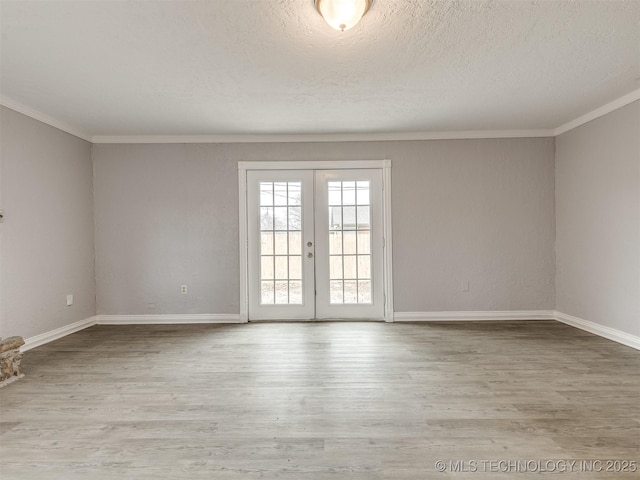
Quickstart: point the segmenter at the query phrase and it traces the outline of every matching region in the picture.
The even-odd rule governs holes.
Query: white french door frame
[[[384,321],[393,323],[392,236],[391,205],[391,160],[343,161],[238,161],[239,183],[239,249],[240,271],[240,321],[249,322],[249,257],[247,187],[247,172],[253,170],[267,171],[272,170],[331,170],[378,169],[382,171],[383,243],[383,280],[384,302]]]

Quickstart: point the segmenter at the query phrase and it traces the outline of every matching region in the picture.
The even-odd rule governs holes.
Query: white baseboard
[[[97,324],[102,325],[125,325],[148,324],[201,324],[224,323],[246,323],[241,321],[239,314],[143,314],[139,315],[97,315]]]
[[[555,319],[560,322],[571,326],[594,334],[624,345],[640,350],[640,337],[609,327],[590,321],[586,320],[556,311],[555,314]]]
[[[406,322],[475,321],[539,320],[556,320],[566,324],[636,349],[640,351],[640,337],[609,327],[556,311],[539,310],[529,311],[461,311],[431,312],[395,312],[393,321]],[[24,352],[95,325],[179,324],[245,323],[240,318],[239,314],[175,314],[168,315],[158,314],[156,315],[100,315],[88,318],[42,334],[25,339],[25,343],[20,350]]]
[[[161,315],[97,315],[59,328],[54,330],[25,339],[25,344],[20,348],[21,352],[25,352],[29,350],[56,340],[94,325],[122,325],[145,324],[183,324],[206,323],[242,323],[238,314],[195,314],[173,315]]]
[[[36,347],[40,346],[76,332],[92,326],[96,324],[96,317],[95,316],[58,328],[54,330],[25,339],[25,344],[21,346],[20,351],[24,352]]]
[[[394,315],[394,321],[401,322],[415,322],[426,321],[430,322],[445,321],[490,321],[523,320],[555,320],[554,311],[546,310],[541,310],[527,311],[519,310],[517,311],[455,311],[433,312],[396,312]]]

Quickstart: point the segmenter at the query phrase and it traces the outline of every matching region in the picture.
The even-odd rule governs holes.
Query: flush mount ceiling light
[[[314,0],[316,8],[328,24],[334,29],[342,31],[347,30],[355,26],[369,9],[373,0]]]

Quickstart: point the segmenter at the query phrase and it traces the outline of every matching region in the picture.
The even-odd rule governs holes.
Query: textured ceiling
[[[395,132],[553,128],[640,87],[640,1],[510,1],[374,0],[371,10],[355,28],[341,33],[326,25],[309,0],[105,1],[1,1],[1,95],[96,135],[330,133]]]

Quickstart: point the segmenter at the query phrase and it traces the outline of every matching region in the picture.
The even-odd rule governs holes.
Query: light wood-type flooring
[[[0,472],[1,480],[150,479],[422,480],[434,478],[507,479],[541,478],[540,473],[527,473],[503,462],[520,460],[531,472],[537,469],[531,461],[556,461],[546,467],[563,468],[563,461],[624,460],[640,462],[640,352],[553,321],[512,322],[390,323],[345,322],[323,323],[270,323],[233,325],[95,326],[24,354],[25,378],[1,389]],[[546,473],[544,478],[637,479],[640,473],[632,473],[604,472],[606,464],[591,464],[597,472]]]

